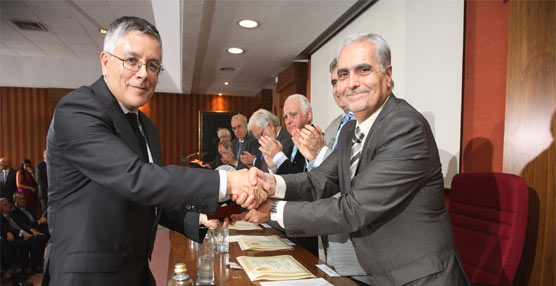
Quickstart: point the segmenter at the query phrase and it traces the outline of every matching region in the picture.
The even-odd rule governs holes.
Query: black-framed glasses
[[[161,65],[154,62],[148,62],[145,64],[138,59],[134,57],[121,58],[107,51],[106,51],[108,54],[122,61],[123,67],[128,70],[135,72],[138,72],[144,64],[146,67],[147,73],[154,76],[158,76],[160,72],[164,70],[162,66]]]

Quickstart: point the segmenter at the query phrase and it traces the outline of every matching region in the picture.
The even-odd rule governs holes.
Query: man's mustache
[[[355,93],[363,93],[368,92],[371,90],[367,88],[358,88],[360,89],[350,90],[349,90],[344,93],[344,97],[345,95],[346,97],[351,95]]]

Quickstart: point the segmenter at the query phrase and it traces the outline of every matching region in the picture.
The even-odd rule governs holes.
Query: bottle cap
[[[183,273],[187,272],[187,268],[185,264],[183,263],[177,263],[174,268],[174,273]]]

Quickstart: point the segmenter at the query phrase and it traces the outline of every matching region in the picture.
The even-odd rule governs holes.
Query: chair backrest
[[[458,251],[462,259],[464,269],[471,283],[476,284],[499,285],[511,285],[513,281],[522,253],[527,223],[529,190],[525,182],[521,177],[509,174],[488,172],[481,173],[460,173],[454,177],[451,185],[450,202],[450,215],[453,227]]]

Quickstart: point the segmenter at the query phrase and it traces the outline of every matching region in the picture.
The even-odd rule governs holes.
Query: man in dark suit
[[[247,185],[247,172],[229,172],[173,166],[162,166],[162,159],[160,137],[156,127],[139,109],[148,102],[153,95],[162,67],[162,44],[157,28],[145,20],[135,17],[122,17],[114,21],[108,29],[100,57],[103,76],[90,86],[82,87],[68,94],[58,102],[47,137],[47,167],[49,182],[49,225],[51,236],[47,252],[43,285],[155,285],[154,280],[148,266],[158,223],[184,234],[198,243],[203,240],[206,229],[199,229],[200,223],[217,227],[216,221],[208,221],[205,214],[215,213],[218,199],[230,194],[246,192],[253,203],[243,203],[244,207],[253,207],[266,198],[265,192]]]
[[[425,118],[405,101],[392,95],[392,67],[390,63],[390,49],[382,37],[372,34],[355,34],[345,40],[339,55],[338,86],[358,122],[348,122],[341,132],[337,149],[317,168],[310,172],[284,176],[266,175],[253,167],[251,174],[275,185],[275,192],[269,195],[296,201],[274,201],[263,204],[259,209],[247,212],[243,218],[255,221],[271,218],[284,225],[287,233],[294,236],[307,236],[319,234],[350,233],[359,262],[369,276],[372,285],[467,285],[468,283],[455,247],[450,220],[444,205],[443,180],[438,152],[432,132]],[[341,196],[336,199],[330,197],[340,189]]]
[[[280,143],[282,152],[288,157],[290,156],[293,148],[293,141],[291,140],[291,136],[287,130],[281,127],[278,118],[273,114],[267,110],[263,109],[259,109],[253,113],[249,120],[248,127],[249,133],[252,134],[255,139],[259,140],[265,135],[269,140],[274,139]],[[263,154],[259,149],[253,165],[267,173],[270,168],[277,168],[271,158],[266,161]]]
[[[41,217],[47,217],[48,195],[47,193],[48,189],[48,183],[46,165],[46,149],[43,153],[43,161],[42,161],[36,165],[35,170],[36,177],[38,188],[38,197],[40,201],[41,207]]]
[[[10,212],[10,216],[17,222],[27,226],[31,229],[36,230],[41,235],[33,235],[43,237],[41,245],[42,245],[43,249],[49,237],[48,230],[47,218],[42,216],[37,220],[32,213],[27,210],[25,206],[25,198],[23,194],[18,192],[13,195],[14,204]]]
[[[236,136],[232,142],[232,150],[235,157],[238,162],[235,167],[237,170],[244,169],[251,167],[255,157],[256,152],[258,151],[259,145],[256,139],[255,139],[248,134],[247,125],[247,118],[242,114],[235,114],[231,119],[231,123],[234,134]]]
[[[14,203],[12,198],[14,193],[17,192],[16,175],[17,171],[10,166],[10,160],[3,156],[0,160],[0,192],[1,196],[7,199],[10,203]]]

